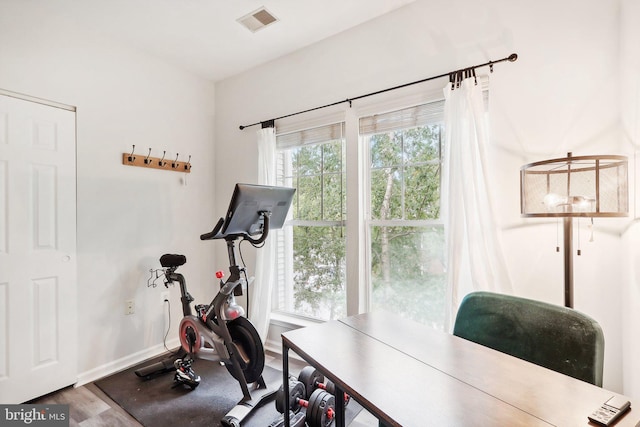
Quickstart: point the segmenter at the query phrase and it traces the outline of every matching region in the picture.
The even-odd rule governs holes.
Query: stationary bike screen
[[[269,228],[273,230],[282,228],[296,189],[283,187],[274,187],[237,183],[235,187],[221,232],[224,235],[244,234],[253,235],[263,232],[264,220],[261,212],[270,212]]]

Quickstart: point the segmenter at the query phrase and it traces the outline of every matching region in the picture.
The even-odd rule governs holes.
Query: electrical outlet
[[[161,297],[161,304],[163,305],[165,304],[165,300],[168,301],[169,301],[170,293],[169,291],[164,291],[160,293]]]
[[[125,315],[131,315],[135,313],[135,301],[133,300],[126,300],[125,303]]]

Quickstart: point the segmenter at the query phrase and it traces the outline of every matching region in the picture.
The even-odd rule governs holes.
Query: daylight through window
[[[444,231],[440,216],[440,210],[443,128],[442,120],[443,102],[435,102],[384,114],[362,118],[360,122],[360,131],[368,151],[368,200],[368,263],[371,310],[383,309],[430,325],[442,329],[444,322],[445,275],[444,266]]]
[[[274,305],[277,310],[304,316],[327,320],[346,316],[345,239],[346,197],[344,133],[344,123],[340,123],[277,136],[278,158],[278,184],[297,188],[292,206],[292,218],[279,236],[278,279],[274,297]]]

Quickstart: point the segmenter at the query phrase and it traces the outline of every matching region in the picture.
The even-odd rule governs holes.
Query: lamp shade
[[[522,166],[520,174],[521,184],[521,214],[525,217],[622,217],[628,215],[628,157],[611,155],[573,156],[569,152],[566,158],[553,159],[532,163]]]

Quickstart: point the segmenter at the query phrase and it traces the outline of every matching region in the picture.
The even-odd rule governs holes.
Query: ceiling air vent
[[[264,28],[269,25],[274,23],[278,21],[278,19],[268,11],[267,11],[265,7],[261,7],[261,8],[246,15],[236,20],[251,31],[255,33],[255,32]]]

